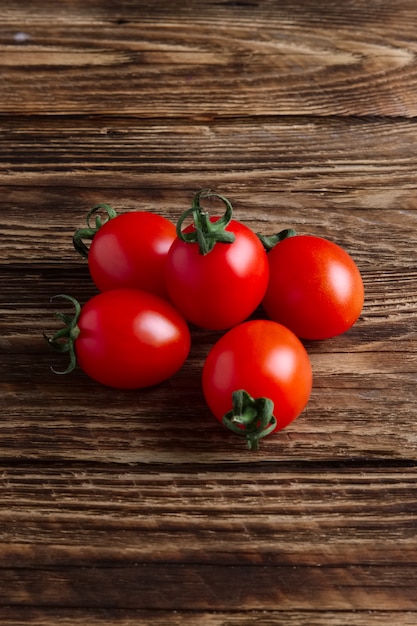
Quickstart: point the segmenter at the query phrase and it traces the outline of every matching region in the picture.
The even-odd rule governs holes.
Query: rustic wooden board
[[[228,115],[292,115],[296,114],[341,115],[385,115],[411,117],[416,114],[415,90],[417,66],[415,56],[417,46],[413,33],[417,10],[413,0],[402,0],[393,4],[380,0],[365,5],[351,0],[339,6],[329,2],[302,1],[296,8],[293,2],[266,2],[259,6],[249,2],[224,2],[149,3],[145,5],[129,0],[114,5],[97,0],[81,5],[77,2],[56,6],[55,2],[35,3],[26,1],[18,4],[4,0],[0,36],[5,73],[2,86],[2,107],[5,112],[77,114],[81,111],[171,118]]]
[[[417,622],[416,392],[417,370],[417,218],[416,41],[417,5],[411,0],[388,3],[383,0],[264,2],[151,2],[89,0],[60,2],[4,1],[0,10],[0,396],[0,622],[6,626],[98,625],[307,626],[414,626]],[[289,226],[334,240],[352,253],[363,275],[367,297],[361,319],[346,335],[322,342],[305,342],[313,363],[314,389],[306,411],[284,431],[264,441],[259,453],[251,454],[211,416],[202,396],[200,377],[205,355],[220,334],[192,328],[193,347],[185,367],[168,382],[137,393],[101,388],[78,369],[64,378],[50,372],[63,361],[50,351],[41,333],[56,330],[54,294],[67,292],[84,302],[96,292],[85,261],[76,255],[71,242],[73,231],[83,225],[87,210],[99,202],[109,202],[118,212],[149,209],[176,221],[199,188],[211,188],[230,197],[237,217],[258,232],[271,233]]]

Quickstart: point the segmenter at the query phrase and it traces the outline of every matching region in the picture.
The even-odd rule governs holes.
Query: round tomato
[[[87,256],[90,274],[97,288],[102,291],[124,287],[129,287],[145,290],[167,298],[164,276],[164,269],[167,253],[176,236],[176,229],[174,224],[162,216],[155,213],[135,211],[118,215],[107,205],[98,205],[88,214],[87,223],[93,213],[104,207],[109,216],[108,220],[91,229],[79,229],[74,235],[74,246],[83,256]],[[92,239],[89,250],[82,242],[83,236]]]
[[[232,210],[228,200],[215,194],[203,195],[199,193],[191,212],[195,223],[182,230],[177,226],[178,236],[168,252],[166,264],[166,283],[170,299],[187,320],[199,327],[211,330],[220,330],[229,328],[245,320],[259,305],[265,293],[268,282],[268,265],[267,256],[262,244],[252,230],[240,222],[231,219]],[[226,215],[220,218],[209,217],[198,204],[200,198],[210,195],[220,198],[227,204]]]
[[[202,382],[203,392],[207,403],[216,418],[238,434],[245,437],[250,448],[256,448],[260,438],[271,432],[282,429],[292,422],[304,409],[308,401],[312,387],[312,370],[310,360],[306,351],[300,340],[287,328],[270,320],[250,320],[233,328],[223,335],[211,349],[203,366]]]
[[[314,340],[330,338],[343,333],[355,323],[361,313],[364,302],[364,286],[358,267],[348,253],[335,243],[319,237],[310,235],[296,235],[283,240],[268,252],[268,258],[270,275],[268,287],[262,304],[267,314],[271,319],[288,327],[300,338]]]
[[[77,311],[73,319],[66,315],[57,314],[59,318],[66,322],[67,326],[56,333],[48,342],[60,352],[70,352],[71,364],[63,373],[71,371],[77,362],[83,371],[95,381],[108,386],[123,389],[132,389],[145,387],[159,383],[168,378],[180,369],[188,355],[190,347],[190,333],[185,321],[169,302],[151,293],[134,289],[124,288],[103,292],[93,297],[81,308],[78,302],[69,296],[61,296],[73,302]]]

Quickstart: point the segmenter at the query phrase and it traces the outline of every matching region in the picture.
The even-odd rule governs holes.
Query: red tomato
[[[201,253],[199,244],[179,237],[173,243],[167,256],[166,267],[166,283],[170,299],[187,320],[199,327],[211,330],[220,330],[229,328],[243,321],[250,316],[261,302],[267,287],[269,274],[267,256],[263,246],[253,231],[239,221],[229,220],[223,231],[234,239],[230,242],[218,241],[208,253]],[[182,231],[182,236],[186,238],[196,233],[196,225],[191,225]],[[208,227],[224,219],[207,218]]]
[[[169,302],[149,292],[126,288],[102,292],[88,301],[78,312],[67,328],[68,343],[55,345],[59,336],[63,337],[63,330],[60,331],[48,342],[61,351],[73,351],[79,365],[86,374],[99,383],[112,387],[124,389],[142,388],[159,383],[168,378],[180,369],[188,355],[190,347],[190,333],[185,321]],[[72,370],[75,365],[74,361],[64,373]],[[61,345],[67,345],[69,349],[63,350]],[[77,304],[71,297],[63,296]]]
[[[298,235],[282,240],[268,254],[270,273],[269,284],[262,304],[267,314],[271,319],[288,327],[299,337],[313,340],[330,338],[346,331],[356,322],[362,310],[364,302],[364,286],[358,267],[346,251],[336,244],[320,237],[308,235]]]
[[[157,214],[145,211],[141,212],[136,211],[124,213],[110,219],[100,226],[94,234],[88,253],[88,261],[90,274],[98,289],[102,291],[124,287],[129,287],[145,290],[167,298],[164,276],[164,268],[167,253],[176,236],[176,229],[174,224],[162,216]]]
[[[250,425],[245,427],[237,417],[235,432],[247,437],[250,447],[256,448],[257,441],[267,425],[269,432],[283,429],[301,413],[307,404],[312,388],[312,370],[310,360],[304,347],[298,338],[287,328],[270,320],[251,320],[232,328],[217,341],[210,351],[203,367],[202,384],[204,396],[210,409],[218,420],[231,427],[238,407],[234,406],[233,393],[242,389],[254,399],[270,399],[271,409],[276,420],[264,425],[259,432],[258,426],[259,412],[252,417],[253,405],[242,412],[249,415]]]

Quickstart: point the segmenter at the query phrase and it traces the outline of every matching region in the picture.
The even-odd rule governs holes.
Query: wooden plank
[[[342,5],[335,5],[329,0],[324,0],[318,8],[313,0],[301,0],[295,7],[290,0],[282,0],[277,7],[275,0],[264,0],[261,5],[255,7],[251,0],[244,0],[232,3],[227,0],[220,0],[215,3],[200,0],[184,1],[181,5],[157,0],[150,3],[139,4],[134,0],[120,0],[116,6],[97,0],[56,4],[53,0],[46,0],[40,6],[35,0],[23,0],[17,4],[11,0],[4,0],[2,5],[3,21],[6,24],[17,22],[35,24],[50,21],[53,14],[56,24],[65,24],[75,22],[81,25],[107,22],[113,26],[123,26],[125,21],[132,21],[161,19],[165,23],[192,22],[199,26],[202,19],[239,21],[255,25],[266,22],[274,15],[285,15],[289,13],[294,24],[300,19],[313,26],[322,24],[323,20],[336,27],[345,24],[360,29],[376,24],[387,32],[398,31],[409,26],[409,21],[415,13],[415,4],[410,0],[397,0],[395,8],[382,0],[374,0],[370,3],[348,0]]]
[[[266,566],[249,568],[236,566],[230,568],[219,565],[149,565],[136,564],[129,568],[113,566],[106,568],[37,568],[37,570],[22,568],[2,571],[2,591],[13,605],[27,605],[29,596],[34,595],[37,603],[47,607],[63,605],[69,607],[134,609],[138,608],[176,610],[220,610],[227,606],[229,611],[240,610],[243,603],[247,610],[299,610],[308,609],[337,611],[342,610],[371,610],[377,602],[382,611],[394,611],[399,604],[405,610],[416,610],[414,570],[412,566],[351,567],[319,568]]]
[[[197,467],[168,468],[163,464],[150,468],[143,465],[121,466],[98,464],[90,469],[83,465],[38,463],[36,467],[1,466],[0,521],[0,567],[56,566],[65,562],[68,567],[109,566],[127,567],[135,562],[160,565],[178,563],[288,567],[294,566],[319,567],[386,565],[388,555],[398,565],[414,564],[417,556],[417,538],[414,532],[416,509],[416,467],[411,463],[374,464],[361,462],[341,462],[330,464],[261,462],[252,466],[243,461],[233,469],[227,463]],[[384,530],[384,543],[375,542],[375,534]]]
[[[55,626],[58,622],[64,626],[80,626],[86,624],[93,626],[108,624],[120,626],[137,626],[142,623],[148,626],[215,626],[341,626],[391,626],[395,624],[399,626],[415,626],[417,614],[413,611],[385,611],[377,613],[373,611],[340,611],[334,612],[294,611],[266,611],[230,612],[182,611],[107,609],[75,609],[45,608],[41,609],[9,607],[4,618],[0,607],[0,617],[4,626],[20,626],[24,623],[34,626]]]
[[[104,181],[106,187],[129,189],[153,189],[155,194],[167,189],[191,192],[201,188],[222,188],[230,193],[243,190],[253,196],[253,192],[319,193],[332,192],[356,194],[356,203],[368,201],[357,193],[364,189],[373,199],[372,209],[402,203],[403,194],[416,188],[414,173],[417,167],[415,125],[410,121],[373,120],[366,123],[360,120],[284,119],[275,121],[267,119],[260,123],[238,121],[208,124],[153,124],[115,119],[77,120],[21,119],[10,121],[2,117],[0,124],[3,168],[0,173],[0,185],[40,187],[101,187]],[[410,194],[405,200],[408,209],[416,206],[414,196]],[[383,193],[388,187],[387,198]]]
[[[238,609],[243,605],[246,610],[370,610],[377,600],[382,610],[416,610],[414,567],[417,551],[414,533],[416,470],[406,466],[394,477],[388,469],[357,465],[352,469],[340,465],[337,472],[306,467],[261,465],[248,471],[243,464],[238,474],[223,470],[167,472],[162,465],[159,472],[135,467],[115,468],[114,472],[65,466],[54,468],[38,465],[36,473],[22,469],[2,468],[0,565],[2,577],[0,605],[61,607],[190,610]],[[375,542],[375,535],[384,532],[384,544]]]
[[[417,111],[414,94],[417,77],[416,48],[413,30],[417,15],[416,5],[410,0],[403,0],[392,7],[381,1],[358,7],[350,1],[336,10],[332,2],[323,2],[319,10],[313,0],[305,0],[299,4],[266,2],[254,12],[253,6],[242,3],[202,3],[172,7],[161,1],[153,5],[127,1],[108,7],[96,1],[59,7],[48,1],[42,8],[26,3],[3,2],[0,41],[3,70],[0,110],[11,114],[20,113],[76,114],[80,113],[202,118],[223,115],[277,115],[290,114],[415,116]]]

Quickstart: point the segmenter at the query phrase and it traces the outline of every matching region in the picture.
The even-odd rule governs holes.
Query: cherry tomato
[[[174,224],[162,216],[155,213],[135,211],[117,215],[108,205],[98,205],[88,213],[87,222],[93,213],[104,207],[109,213],[110,219],[103,223],[99,223],[95,229],[81,229],[75,233],[74,245],[83,256],[87,256],[90,274],[97,288],[102,291],[124,287],[129,287],[145,290],[167,298],[164,276],[165,262],[168,251],[176,236],[176,229]],[[83,235],[92,239],[89,250],[79,241]]]
[[[270,432],[282,429],[292,422],[304,409],[308,401],[312,387],[312,370],[310,360],[306,351],[300,340],[287,328],[270,320],[249,320],[227,331],[211,349],[203,366],[202,382],[203,392],[207,403],[215,417],[237,433],[247,437],[249,447],[256,448],[259,438]],[[269,400],[270,408],[267,420],[260,424],[265,405],[265,400]]]
[[[269,274],[267,256],[263,246],[253,231],[242,223],[231,218],[231,206],[227,199],[214,194],[198,197],[192,211],[195,223],[181,231],[177,228],[178,236],[168,252],[166,264],[166,283],[170,299],[187,320],[199,327],[211,330],[220,330],[229,328],[245,320],[259,306],[266,290]],[[198,204],[199,198],[214,195],[226,202],[227,212],[222,218],[208,217]],[[208,249],[204,250],[200,245],[202,240],[209,242]]]
[[[71,362],[69,366],[63,373],[71,371],[75,365],[75,358],[83,371],[94,380],[104,385],[122,389],[142,388],[159,383],[171,376],[180,369],[188,355],[190,347],[190,334],[186,322],[168,301],[148,292],[126,288],[103,292],[93,297],[81,308],[77,301],[68,296],[62,296],[73,302],[76,308],[75,317],[70,321],[68,316],[57,315],[69,324],[65,329],[62,329],[48,342],[62,352],[70,352]]]
[[[267,314],[271,319],[288,327],[300,338],[316,340],[330,338],[345,332],[356,322],[362,310],[364,302],[364,286],[358,267],[348,253],[335,243],[319,237],[310,235],[297,235],[284,239],[268,252],[270,275],[268,287],[262,304]]]

